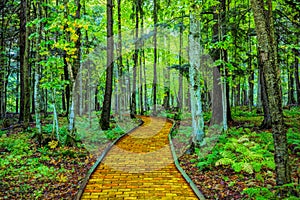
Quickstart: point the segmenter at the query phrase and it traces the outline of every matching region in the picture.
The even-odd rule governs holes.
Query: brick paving
[[[174,164],[169,144],[168,137],[172,124],[165,119],[149,117],[141,117],[144,122],[143,125],[124,137],[117,143],[113,146],[104,159],[99,165],[91,176],[83,192],[81,199],[167,199],[198,199],[188,184],[179,172]]]

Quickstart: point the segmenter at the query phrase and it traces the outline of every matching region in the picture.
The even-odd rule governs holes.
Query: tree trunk
[[[23,128],[27,129],[29,125],[30,115],[30,84],[29,79],[30,81],[29,66],[29,62],[28,64],[29,56],[29,40],[28,42],[29,27],[26,26],[29,14],[29,10],[28,5],[31,5],[26,1],[28,0],[23,0],[21,1],[20,22],[20,54],[21,66],[20,64],[21,72],[21,106],[20,121],[24,121]]]
[[[77,28],[76,30],[76,34],[78,37],[78,38],[75,43],[75,48],[76,50],[74,54],[75,58],[74,63],[72,66],[68,65],[70,75],[71,79],[70,77],[72,88],[72,95],[70,95],[71,104],[70,108],[69,119],[69,131],[71,135],[73,135],[75,131],[75,93],[76,79],[80,68],[81,52],[81,32],[80,28]],[[75,18],[79,20],[81,16],[80,15],[81,9],[81,5],[80,0],[76,0],[75,2],[77,7],[76,11],[76,15]]]
[[[153,13],[154,25],[153,45],[154,49],[154,59],[153,78],[153,114],[156,115],[157,109],[157,74],[157,23],[158,19],[157,12],[158,9],[157,0],[154,0],[154,9]]]
[[[223,115],[222,96],[221,79],[221,75],[219,67],[214,67],[213,70],[213,82],[212,101],[212,116],[210,121],[210,125],[221,125],[223,121]],[[218,21],[214,26],[213,29],[213,38],[215,38],[215,42],[216,42],[219,34],[219,25],[218,14],[214,13],[214,19]],[[220,53],[220,49],[215,49],[212,56],[214,61],[221,59]]]
[[[182,112],[183,106],[183,74],[181,73],[179,73],[179,77],[178,82],[179,82],[178,95],[178,104],[179,112]],[[182,62],[182,56],[183,40],[183,12],[181,15],[180,29],[179,52],[179,65],[181,69],[183,63]]]
[[[291,182],[291,175],[289,165],[289,157],[287,144],[286,129],[284,125],[283,118],[282,102],[280,73],[277,57],[277,52],[275,40],[274,28],[272,12],[272,1],[270,0],[267,1],[268,5],[268,11],[265,10],[264,0],[251,0],[251,4],[254,16],[256,33],[257,33],[259,48],[261,64],[262,65],[266,83],[266,88],[268,96],[268,104],[270,111],[272,126],[272,131],[274,140],[274,144],[275,150],[274,155],[276,167],[276,181],[277,185],[282,185],[287,184]],[[268,17],[265,16],[267,11],[268,13]]]
[[[213,70],[213,83],[212,102],[212,119],[211,117],[210,125],[214,125],[216,124],[221,125],[223,121],[223,111],[222,100],[222,96],[221,79],[220,81],[221,77],[220,71],[218,67],[214,67]]]
[[[136,106],[137,80],[137,71],[139,52],[139,44],[138,40],[139,34],[139,0],[136,0],[135,9],[135,48],[133,58],[134,63],[133,70],[133,85],[131,97],[130,114],[131,118],[135,118],[136,112]]]
[[[300,105],[300,86],[299,71],[299,58],[298,60],[297,56],[300,56],[300,55],[299,51],[295,50],[295,80],[296,84],[297,100],[297,104]]]
[[[4,107],[5,101],[5,62],[5,53],[6,55],[5,48],[5,41],[4,30],[5,16],[4,9],[5,3],[3,0],[1,3],[1,29],[0,48],[0,119],[4,117],[5,117],[5,105]]]
[[[66,114],[67,117],[69,115],[70,105],[70,83],[68,83],[65,87],[65,95],[66,101],[65,99],[66,105],[66,110],[65,108]],[[70,81],[68,70],[68,64],[66,58],[67,58],[67,54],[65,50],[63,54],[64,64],[64,80],[66,81]]]
[[[167,56],[166,54],[167,59],[166,62],[168,67],[163,70],[164,78],[164,95],[163,104],[164,108],[166,111],[170,110],[170,67],[169,69],[170,63],[170,40],[168,36],[165,36],[164,39],[168,41],[164,41],[167,42]]]
[[[241,100],[240,95],[241,97],[240,93],[241,87],[240,81],[240,77],[236,77],[237,83],[235,94],[235,106],[240,106],[241,104]]]
[[[232,120],[230,111],[229,98],[229,87],[224,79],[224,83],[221,79],[222,75],[225,80],[227,74],[225,66],[223,66],[221,71],[220,67],[215,66],[213,69],[213,81],[212,104],[212,117],[209,125],[215,125],[215,124],[219,125],[223,124],[223,129],[227,130],[228,119]],[[220,0],[221,6],[223,12],[219,15],[218,13],[214,13],[214,19],[218,21],[213,27],[213,37],[215,41],[223,41],[222,37],[224,30],[226,32],[225,28],[226,18],[226,0]],[[227,51],[220,49],[215,49],[213,55],[213,59],[216,61],[221,59],[227,63]]]
[[[288,105],[295,105],[296,103],[294,96],[294,72],[295,74],[294,69],[294,65],[292,64],[289,66],[288,59],[288,55],[287,58],[287,67],[288,65],[289,67],[288,72]]]
[[[114,48],[113,27],[113,1],[111,0],[107,0],[107,60],[106,79],[106,83],[104,99],[102,109],[101,117],[100,121],[100,125],[103,130],[108,130],[110,127],[110,116],[111,106],[112,86],[113,73],[114,53]]]
[[[24,100],[24,60],[26,41],[26,18],[27,6],[27,2],[26,0],[22,0],[20,6],[20,17],[19,15],[20,21],[20,28],[19,37],[20,55],[20,109],[19,122],[23,122],[24,120],[24,109],[25,105]]]
[[[264,129],[268,129],[272,127],[271,122],[271,117],[268,102],[268,94],[266,90],[266,85],[265,78],[263,70],[263,67],[261,63],[261,62],[259,57],[259,74],[260,80],[261,98],[262,105],[263,109],[264,117],[263,121],[260,127]]]
[[[193,132],[192,147],[199,147],[205,136],[204,131],[204,121],[202,109],[201,93],[200,72],[199,74],[200,64],[200,24],[190,10],[190,24],[189,47],[189,59],[190,63],[189,72],[190,90],[191,96],[191,106],[192,120]]]
[[[248,79],[249,87],[249,89],[248,96],[250,109],[252,109],[252,108],[254,104],[254,70],[252,70],[252,66],[251,68],[252,63],[253,62],[249,61],[249,66],[251,67],[249,67],[251,71],[250,70],[250,75]]]
[[[143,67],[142,58],[143,60],[142,55],[142,51],[140,51],[140,58],[139,56],[140,62],[139,60],[140,64],[139,75],[140,76],[139,81],[140,79],[139,84],[139,93],[140,109],[140,114],[143,115],[144,115],[144,110],[143,95]]]
[[[35,71],[34,93],[35,115],[36,127],[39,135],[40,133],[41,135],[42,131],[41,127],[40,110],[41,112],[40,105],[40,95],[41,97],[40,90],[40,78],[41,68],[39,63],[41,59],[40,54],[40,47],[42,32],[42,28],[41,24],[38,23],[37,25],[36,32],[39,33],[39,34],[36,45],[36,62],[37,60]],[[36,5],[38,12],[38,19],[41,19],[42,17],[42,13],[41,6],[39,2],[36,2],[37,5]]]
[[[118,31],[118,43],[117,48],[118,66],[118,82],[117,101],[117,113],[118,113],[120,118],[122,118],[121,107],[125,107],[124,106],[122,103],[122,99],[126,98],[125,97],[123,93],[125,91],[123,85],[125,84],[124,82],[123,71],[123,67],[122,48],[122,29],[121,16],[122,18],[121,11],[121,0],[117,0],[117,5]]]

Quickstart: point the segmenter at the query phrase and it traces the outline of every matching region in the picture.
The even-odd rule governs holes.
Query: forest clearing
[[[134,0],[130,1],[114,0],[54,0],[1,0],[0,7],[0,169],[0,199],[290,199],[300,199],[300,80],[299,76],[300,44],[300,3],[296,0],[206,0],[186,1]]]

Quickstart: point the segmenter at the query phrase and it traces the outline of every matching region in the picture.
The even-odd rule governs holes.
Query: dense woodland
[[[81,138],[80,128],[83,119],[91,126],[93,120],[97,121],[97,128],[107,132],[115,129],[116,122],[135,118],[139,115],[166,116],[179,121],[189,121],[191,140],[187,153],[194,158],[209,141],[208,127],[220,126],[221,134],[229,134],[246,124],[240,122],[240,114],[247,113],[248,121],[257,118],[250,130],[265,134],[273,133],[269,138],[273,145],[270,151],[274,165],[270,170],[276,174],[276,186],[269,188],[278,197],[299,195],[299,172],[300,126],[299,122],[300,90],[299,66],[300,54],[300,3],[296,0],[201,0],[191,1],[131,0],[127,1],[115,0],[89,0],[62,0],[1,0],[0,11],[1,24],[0,49],[0,120],[2,124],[0,148],[1,156],[1,170],[10,165],[5,161],[5,155],[10,153],[13,141],[23,137],[22,132],[29,132],[40,149],[47,145],[49,151],[59,147],[70,146],[78,148]],[[230,157],[219,153],[223,156],[223,160],[215,158],[214,163],[217,167],[235,164]],[[199,156],[195,157],[198,170],[217,170],[203,163]],[[261,195],[268,199],[262,189],[256,193],[248,190],[247,197],[255,198],[255,195]],[[244,171],[251,174],[246,166],[234,172]],[[66,178],[57,174],[59,180],[65,183]],[[0,195],[10,195],[0,190]],[[296,120],[291,123],[287,116]],[[235,148],[228,147],[224,152]],[[43,192],[34,195],[41,197]],[[261,165],[258,171],[254,170],[259,175]],[[7,141],[11,136],[15,139]]]

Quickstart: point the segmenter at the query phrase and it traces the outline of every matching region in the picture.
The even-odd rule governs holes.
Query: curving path
[[[173,124],[162,118],[146,117],[142,116],[143,125],[121,139],[113,146],[104,159],[98,166],[89,179],[82,195],[80,199],[198,199],[184,178],[177,169],[173,161],[168,139],[168,135]]]

